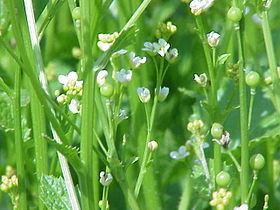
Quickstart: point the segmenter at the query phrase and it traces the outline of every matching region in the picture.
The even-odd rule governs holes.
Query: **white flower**
[[[67,76],[63,75],[59,75],[58,78],[58,80],[61,84],[66,85],[68,83],[76,82],[78,78],[78,76],[76,72],[69,72]]]
[[[175,48],[172,49],[166,53],[165,58],[166,56],[166,60],[170,63],[174,63],[176,60],[178,56],[178,50]]]
[[[102,50],[104,52],[108,50],[113,44],[114,43],[108,43],[100,41],[99,42],[98,40],[97,45],[101,51]]]
[[[234,207],[234,210],[248,210],[248,205],[246,204],[242,204],[242,205],[238,207]]]
[[[147,52],[150,56],[154,56],[158,53],[157,52],[154,47],[154,43],[149,42],[145,42],[144,44],[144,48],[142,48],[142,50]],[[155,44],[157,44],[156,42]]]
[[[158,97],[158,101],[162,102],[163,101],[166,99],[169,93],[169,89],[170,88],[166,87],[161,88],[160,86]]]
[[[66,103],[67,99],[67,96],[64,94],[59,95],[57,98],[57,102],[61,104],[62,104]]]
[[[101,171],[100,174],[100,178],[99,182],[104,186],[109,186],[113,179],[112,175],[109,173],[106,174],[104,171]]]
[[[207,80],[208,82],[207,75],[204,73],[200,75],[194,74],[194,80],[202,87],[206,87],[207,85]]]
[[[217,47],[219,43],[220,39],[220,34],[216,33],[213,31],[207,34],[207,36],[208,44],[212,47]]]
[[[139,68],[142,64],[146,63],[146,57],[141,58],[137,56],[136,55],[134,52],[130,52],[129,56],[130,58],[130,62],[133,69],[135,69]]]
[[[108,76],[108,72],[106,70],[102,70],[98,72],[96,79],[97,83],[100,87],[104,85],[106,81],[106,77]]]
[[[117,75],[117,80],[124,85],[126,85],[131,81],[132,77],[132,71],[130,70],[121,69],[120,71],[116,73]]]
[[[76,99],[72,99],[68,107],[70,111],[74,114],[80,113],[79,112],[79,103]]]
[[[170,156],[172,159],[179,160],[184,158],[190,154],[191,153],[187,152],[187,150],[186,146],[182,145],[184,146],[180,146],[178,150],[179,151],[174,151],[170,152]]]
[[[157,53],[163,57],[164,57],[170,47],[170,44],[168,43],[163,39],[159,39],[157,45],[154,45],[155,50],[157,50]]]
[[[139,98],[142,103],[148,103],[151,97],[149,89],[143,87],[139,87],[138,89],[137,87],[137,93]]]
[[[98,38],[100,40],[97,42],[97,46],[103,51],[107,51],[113,44],[115,40],[119,35],[118,32],[114,32],[113,34],[98,34]]]
[[[198,16],[199,15],[203,12],[207,10],[207,9],[211,7],[214,2],[214,0],[193,0],[190,4],[191,11],[194,15]]]
[[[116,58],[127,53],[127,50],[123,49],[122,49],[118,51],[117,51],[112,54],[112,58]]]

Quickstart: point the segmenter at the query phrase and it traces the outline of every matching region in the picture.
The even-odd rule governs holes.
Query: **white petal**
[[[73,99],[72,98],[71,102],[68,107],[69,107],[69,110],[74,114],[80,113],[79,112],[78,107],[79,105],[77,100]]]
[[[77,81],[78,77],[77,73],[75,72],[71,72],[66,76],[68,77],[68,81]]]
[[[68,80],[68,78],[67,77],[63,75],[59,75],[58,77],[58,81],[62,84],[66,84]]]

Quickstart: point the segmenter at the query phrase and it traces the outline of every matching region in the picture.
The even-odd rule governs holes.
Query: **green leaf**
[[[229,54],[223,54],[219,56],[217,60],[217,64],[220,65],[224,64],[226,61],[231,55]]]
[[[80,150],[76,147],[72,147],[71,145],[67,145],[63,143],[58,143],[52,139],[47,136],[44,136],[45,138],[49,140],[48,143],[55,147],[62,155],[66,157],[66,158],[69,162],[74,168],[78,173],[82,168],[82,163],[78,155],[79,151]]]
[[[203,168],[201,164],[198,164],[194,165],[191,177],[192,177],[193,181],[193,189],[198,193],[199,197],[207,199],[211,198],[210,197],[210,192],[211,194],[209,187],[208,189],[208,184],[206,180],[207,180],[205,175],[204,172]]]
[[[48,209],[57,210],[71,210],[69,197],[68,196],[66,188],[65,183],[62,177],[57,178],[52,176],[43,175],[41,180],[40,187],[41,190],[40,195],[41,200],[42,200]]]

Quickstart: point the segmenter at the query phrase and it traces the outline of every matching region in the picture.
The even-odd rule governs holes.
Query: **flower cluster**
[[[163,39],[159,39],[158,42],[152,42],[154,43],[149,42],[145,42],[144,44],[144,48],[142,48],[142,50],[147,52],[150,56],[154,56],[158,54],[162,57],[165,57],[168,62],[173,63],[175,62],[178,56],[178,51],[176,48],[170,49],[170,44]]]
[[[62,85],[63,83],[63,90],[66,92],[61,94],[60,93],[59,89],[55,91],[55,95],[57,96],[57,102],[60,104],[67,105],[68,103],[69,110],[74,114],[79,113],[81,109],[81,106],[78,99],[81,97],[82,93],[83,85],[83,81],[78,81],[78,76],[76,72],[71,72],[67,74],[69,75],[60,75],[58,76],[58,80]]]
[[[227,63],[227,69],[226,71],[228,76],[232,79],[237,82],[239,79],[239,65],[238,63],[232,64],[234,63]]]
[[[157,29],[156,32],[156,37],[158,38],[162,38],[167,40],[169,37],[175,33],[176,33],[177,29],[177,27],[176,26],[172,24],[172,22],[168,21],[170,22],[165,23],[161,23],[159,24]]]
[[[0,186],[1,191],[6,192],[8,193],[12,201],[12,202],[14,209],[17,209],[18,207],[19,198],[18,191],[18,178],[16,174],[14,169],[10,166],[7,166],[5,175],[2,176],[1,180],[2,182]]]
[[[191,133],[195,134],[199,134],[204,128],[204,124],[202,120],[194,120],[193,122],[189,122],[187,126],[187,128]]]
[[[204,12],[213,5],[214,1],[215,0],[193,0],[190,4],[191,12],[196,16],[197,16]]]
[[[220,188],[219,190],[212,193],[212,200],[210,201],[210,205],[213,206],[215,206],[217,210],[222,210],[226,209],[226,207],[229,203],[232,196],[232,193],[223,188]]]
[[[98,34],[98,37],[99,41],[97,42],[97,46],[103,51],[107,51],[113,44],[116,39],[117,37],[118,39],[119,33],[117,32],[112,33],[114,34]]]

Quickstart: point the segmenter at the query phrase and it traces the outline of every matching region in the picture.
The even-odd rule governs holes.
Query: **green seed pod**
[[[247,85],[252,88],[254,88],[258,85],[260,81],[260,77],[258,73],[253,71],[250,71],[246,76],[245,80]]]
[[[232,7],[228,10],[227,17],[228,19],[236,23],[240,21],[242,17],[242,11],[237,7],[234,6]]]
[[[231,177],[230,177],[229,173],[225,172],[226,171],[222,171],[216,175],[216,182],[219,187],[226,187],[230,182]]]
[[[113,95],[114,91],[114,89],[113,85],[109,83],[105,83],[104,85],[100,87],[100,92],[102,96],[109,98]]]
[[[222,125],[218,123],[213,123],[211,130],[211,135],[214,137],[212,138],[219,139],[221,138],[224,131],[224,129]]]
[[[80,7],[77,7],[73,9],[72,12],[72,17],[76,20],[80,19],[81,15],[80,11]]]
[[[262,154],[257,154],[253,155],[250,159],[250,164],[251,168],[255,170],[259,170],[263,168],[265,164],[265,160]]]

